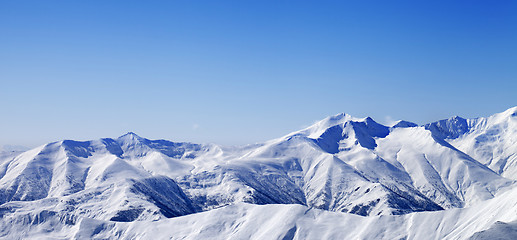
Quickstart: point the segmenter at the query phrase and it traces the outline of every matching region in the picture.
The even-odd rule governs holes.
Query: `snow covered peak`
[[[372,126],[376,125],[380,125],[371,118],[370,117],[362,118],[357,118],[345,113],[341,113],[336,115],[325,118],[317,122],[311,126],[305,129],[289,134],[289,136],[298,134],[302,134],[314,139],[320,136],[329,129],[339,125],[343,126],[350,122],[355,122],[357,123],[362,122],[368,125]]]
[[[129,132],[119,137],[118,139],[124,141],[141,141],[145,139],[141,137],[136,134],[137,133],[131,132]]]
[[[393,128],[403,128],[415,127],[419,126],[415,123],[407,121],[401,120],[397,121],[392,127]]]
[[[342,147],[345,145],[356,145],[358,144],[365,148],[372,149],[376,147],[375,140],[376,137],[386,137],[389,133],[389,129],[388,127],[378,123],[370,117],[362,118],[355,118],[347,114],[343,113],[326,118],[303,130],[293,133],[287,136],[301,135],[314,140],[325,151],[329,153],[335,153],[339,152],[341,148],[348,149],[348,147]],[[344,140],[349,143],[344,144]]]
[[[352,117],[351,115],[345,113],[341,113],[336,115],[327,117],[319,121],[310,127],[308,128],[324,129],[340,124],[350,121],[359,121],[362,119]]]
[[[442,139],[454,139],[469,131],[469,125],[466,119],[462,118],[458,116],[455,116],[450,118],[431,123],[424,125],[426,129],[431,131],[435,137]]]
[[[127,134],[123,135],[116,139],[116,142],[121,146],[124,151],[126,151],[130,149],[135,149],[135,146],[141,146],[138,148],[142,148],[149,140],[146,139],[139,136],[133,132],[128,132]],[[139,149],[141,150],[145,150],[145,146],[144,149]]]

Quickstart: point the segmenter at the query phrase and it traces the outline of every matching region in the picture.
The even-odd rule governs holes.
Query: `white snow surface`
[[[0,237],[12,239],[37,238],[70,239],[366,239],[465,239],[471,237],[480,239],[503,228],[502,239],[514,237],[513,222],[517,220],[517,107],[486,118],[466,119],[455,117],[421,126],[401,120],[389,128],[369,118],[355,118],[344,113],[329,117],[307,128],[264,143],[234,147],[225,147],[212,144],[177,143],[165,140],[149,140],[131,132],[115,139],[107,138],[84,142],[69,140],[51,143],[23,152],[0,153]]]

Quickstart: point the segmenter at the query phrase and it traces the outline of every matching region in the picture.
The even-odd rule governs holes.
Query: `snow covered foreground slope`
[[[468,208],[434,212],[422,212],[403,215],[378,216],[364,217],[351,214],[338,213],[309,208],[299,205],[254,205],[241,203],[201,213],[155,222],[142,222],[120,223],[108,222],[86,219],[73,227],[66,226],[58,232],[65,234],[59,237],[82,238],[109,238],[115,236],[126,239],[283,239],[470,239],[493,239],[490,235],[483,237],[484,233],[498,227],[503,222],[517,221],[517,191],[513,190],[498,197]],[[515,235],[508,231],[498,231],[500,239],[515,239]],[[510,229],[516,231],[517,227]]]
[[[3,236],[12,239],[34,238],[55,239],[516,239],[514,234],[517,230],[517,189],[512,189],[492,199],[475,204],[470,207],[431,212],[420,212],[401,215],[385,215],[364,217],[353,214],[331,212],[294,204],[282,204],[258,205],[239,203],[208,211],[185,216],[154,221],[121,222],[96,220],[91,218],[78,217],[73,224],[65,222],[62,217],[38,206],[28,207],[3,219],[0,223]]]
[[[487,214],[501,204],[511,206],[515,183],[512,177],[516,162],[517,107],[491,117],[467,120],[457,117],[421,126],[403,121],[391,127],[384,126],[369,118],[360,119],[344,114],[329,117],[307,128],[265,143],[240,147],[226,147],[145,139],[131,132],[116,139],[104,139],[82,142],[68,140],[48,144],[20,154],[8,155],[0,159],[0,236],[23,237],[45,236],[51,232],[57,237],[70,238],[110,237],[115,238],[151,238],[148,228],[168,228],[156,232],[195,239],[213,234],[235,238],[259,237],[259,232],[270,232],[269,236],[285,237],[310,238],[320,230],[348,238],[356,236],[363,238],[419,238],[415,230],[435,223],[439,237],[464,238],[490,227],[496,221],[514,221],[515,211],[508,207],[509,215]],[[483,212],[466,225],[455,222],[463,216],[471,216],[475,212]],[[340,232],[342,222],[363,229]],[[379,229],[372,227],[383,223],[394,222]],[[285,223],[287,228],[278,227]]]

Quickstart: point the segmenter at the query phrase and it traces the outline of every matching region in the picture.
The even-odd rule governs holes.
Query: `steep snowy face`
[[[50,144],[37,148],[24,153],[16,157],[12,161],[7,161],[2,164],[3,173],[0,182],[0,203],[4,203],[10,201],[29,201],[44,198],[48,195],[48,193],[52,178],[53,166],[56,158],[62,157],[63,152],[59,151],[59,147],[58,144]]]
[[[368,176],[354,167],[348,159],[342,159],[336,154],[331,154],[322,150],[316,143],[314,139],[299,135],[289,136],[285,137],[264,146],[247,155],[248,159],[259,159],[264,162],[294,161],[298,167],[287,170],[287,174],[293,178],[304,192],[307,205],[316,208],[334,211],[347,212],[362,215],[397,214],[402,214],[415,211],[429,211],[443,209],[416,191],[401,186],[397,188],[392,185],[387,185],[378,178]],[[360,162],[368,166],[370,158],[374,164],[379,164],[379,158],[368,149],[361,147],[358,142],[351,154],[361,158]]]
[[[492,198],[496,193],[505,187],[511,185],[512,182],[498,175],[474,159],[443,141],[436,139],[433,134],[422,127],[395,129],[390,135],[383,139],[379,140],[379,147],[375,150],[382,158],[403,170],[410,176],[412,186],[439,205],[445,208],[468,206],[474,203]]]
[[[429,124],[429,128],[435,135],[440,137],[455,147],[464,152],[478,161],[484,164],[497,173],[505,177],[513,179],[517,179],[517,107],[513,107],[501,113],[495,114],[489,117],[463,120],[444,120],[434,123]]]

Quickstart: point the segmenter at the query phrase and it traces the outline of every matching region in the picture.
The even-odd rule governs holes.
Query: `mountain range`
[[[356,118],[344,113],[328,117],[309,127],[263,143],[241,146],[222,146],[214,144],[199,144],[146,139],[131,132],[117,138],[105,138],[89,141],[65,140],[51,143],[26,151],[0,154],[0,237],[15,239],[30,238],[77,239],[91,238],[126,239],[364,239],[491,239],[514,239],[517,231],[517,106],[488,117],[465,119],[457,116],[420,126],[407,121],[400,121],[391,126],[382,125],[369,118]]]

